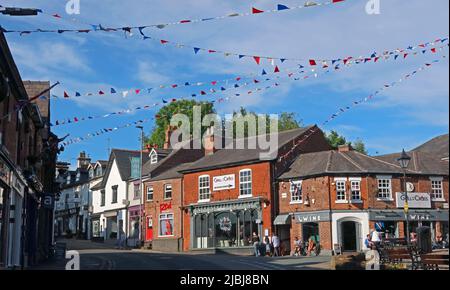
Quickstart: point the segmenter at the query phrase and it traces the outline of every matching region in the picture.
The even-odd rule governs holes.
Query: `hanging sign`
[[[408,207],[411,208],[431,208],[431,197],[429,193],[408,193]],[[396,202],[397,208],[404,208],[406,198],[404,193],[402,192],[397,192],[396,195]]]

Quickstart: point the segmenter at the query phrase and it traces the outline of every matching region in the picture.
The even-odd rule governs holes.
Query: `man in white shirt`
[[[377,249],[380,244],[381,242],[381,236],[379,232],[375,229],[373,229],[371,233],[371,242]]]
[[[272,241],[274,249],[274,256],[280,256],[280,240],[279,238],[275,233],[272,238]]]

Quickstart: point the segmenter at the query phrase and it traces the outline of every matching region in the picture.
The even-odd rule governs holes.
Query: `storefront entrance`
[[[342,251],[349,252],[356,252],[360,250],[359,244],[360,236],[360,224],[356,222],[352,221],[343,221],[340,225],[341,234],[340,235],[341,243],[342,247]]]

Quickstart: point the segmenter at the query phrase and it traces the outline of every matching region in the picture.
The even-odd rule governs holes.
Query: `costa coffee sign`
[[[226,175],[213,177],[213,191],[219,191],[223,190],[234,189],[235,187],[235,175],[233,174],[231,175]]]
[[[412,192],[414,193],[409,193],[407,194],[408,198],[408,204],[409,208],[431,208],[431,197],[429,193],[416,193]],[[397,208],[404,208],[406,198],[404,194],[404,193],[397,192],[396,195],[396,200]]]

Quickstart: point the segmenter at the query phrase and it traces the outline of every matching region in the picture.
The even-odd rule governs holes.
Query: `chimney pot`
[[[346,152],[353,151],[353,149],[351,145],[349,144],[344,144],[346,145],[342,145],[338,146],[338,152]]]

